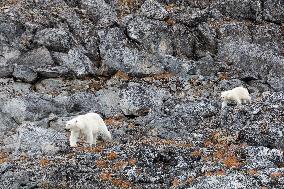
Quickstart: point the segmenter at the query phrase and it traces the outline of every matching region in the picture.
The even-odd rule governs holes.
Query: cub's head
[[[77,119],[72,119],[66,122],[65,130],[66,129],[71,130],[77,128],[77,121],[78,123]]]
[[[225,92],[221,92],[221,99],[224,100],[228,97],[228,91],[223,91]]]

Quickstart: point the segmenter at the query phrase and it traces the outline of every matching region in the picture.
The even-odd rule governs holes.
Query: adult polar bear
[[[71,147],[75,147],[81,131],[86,137],[86,139],[89,144],[93,144],[96,145],[96,142],[98,134],[102,135],[103,139],[108,141],[112,140],[112,137],[106,126],[106,125],[100,115],[95,113],[86,113],[88,114],[80,115],[66,122],[66,127],[64,128],[71,130],[70,141],[70,145]]]

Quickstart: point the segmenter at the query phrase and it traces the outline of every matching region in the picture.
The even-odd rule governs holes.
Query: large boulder
[[[284,2],[281,0],[265,0],[263,6],[263,13],[264,19],[269,21],[272,22],[279,23],[279,24],[284,22]]]
[[[71,34],[62,29],[58,28],[47,28],[37,32],[37,33],[35,37],[35,42],[40,45],[47,47],[49,50],[58,51],[65,51],[69,49],[73,46],[74,43],[74,39],[73,39]]]

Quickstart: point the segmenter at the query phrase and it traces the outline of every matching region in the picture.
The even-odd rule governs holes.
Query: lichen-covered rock
[[[268,0],[264,2],[263,7],[263,13],[264,19],[272,22],[279,23],[283,23],[284,19],[284,2],[280,0]]]
[[[162,20],[166,18],[168,15],[168,13],[163,5],[158,2],[155,0],[147,0],[142,4],[141,9],[141,14],[146,17],[158,20]]]
[[[82,1],[80,2],[83,9],[87,10],[87,12],[97,25],[104,27],[109,26],[117,22],[117,17],[116,13],[110,5],[103,0],[85,0],[87,1]]]
[[[35,42],[40,45],[47,47],[50,50],[57,51],[62,52],[60,51],[65,51],[69,49],[73,46],[74,42],[73,38],[72,37],[69,32],[66,32],[66,31],[62,29],[52,28],[46,28],[48,29],[44,29],[38,32],[37,33],[35,37]]]
[[[57,131],[50,129],[46,129],[38,127],[36,125],[29,123],[28,123],[21,125],[17,130],[17,134],[13,135],[9,138],[4,139],[4,145],[5,143],[4,149],[7,150],[12,151],[14,155],[19,155],[22,153],[33,156],[42,154],[53,155],[63,149],[66,149],[66,143],[68,142],[67,138],[64,133],[58,133]]]
[[[23,81],[23,82],[32,83],[36,81],[37,77],[37,73],[33,71],[33,70],[28,67],[20,65],[15,67],[13,73],[13,77],[16,77],[14,78],[19,79]]]

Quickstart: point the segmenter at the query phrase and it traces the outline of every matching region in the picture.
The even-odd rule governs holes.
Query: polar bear
[[[111,141],[112,139],[111,133],[107,129],[106,125],[100,115],[95,113],[86,113],[88,114],[80,115],[66,122],[66,124],[65,128],[69,130],[71,130],[70,140],[70,145],[71,147],[75,147],[80,133],[81,132],[84,134],[88,143],[96,145],[96,142],[98,134],[102,135],[102,138],[105,140]]]
[[[236,105],[241,105],[242,103],[246,103],[251,101],[251,98],[247,89],[241,86],[239,87],[237,87],[231,90],[226,91],[222,92],[221,93],[221,99],[223,100],[222,104],[222,108],[228,105],[226,104],[228,103],[235,102],[238,104]]]

